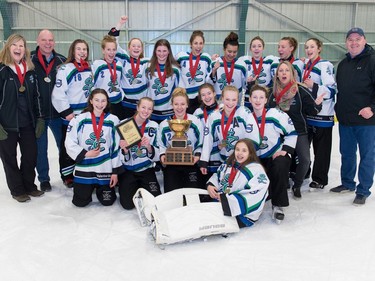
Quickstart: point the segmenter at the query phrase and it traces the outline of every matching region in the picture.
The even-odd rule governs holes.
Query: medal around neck
[[[189,129],[191,124],[191,120],[172,119],[168,121],[170,129],[174,132],[174,136],[172,138],[171,145],[166,150],[165,156],[166,160],[163,164],[170,165],[194,165],[194,160],[192,147],[188,143],[187,138],[185,134]]]
[[[19,92],[23,93],[26,89],[25,86],[21,85],[19,89]]]

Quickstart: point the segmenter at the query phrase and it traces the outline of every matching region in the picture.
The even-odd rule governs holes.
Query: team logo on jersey
[[[227,151],[228,152],[233,150],[235,145],[239,139],[239,137],[237,136],[235,136],[235,132],[234,131],[232,127],[228,133],[226,140],[226,144],[225,148]]]
[[[268,181],[266,176],[265,174],[261,174],[257,177],[258,183],[267,184]]]
[[[98,148],[100,148],[100,150],[101,152],[105,150],[105,148],[99,144],[104,143],[102,144],[106,143],[106,139],[102,138],[103,136],[103,131],[101,131],[99,140],[96,139],[96,136],[94,132],[92,132],[89,136],[89,140],[88,138],[85,142],[86,145],[89,145],[89,150],[94,150]]]
[[[142,148],[144,147],[132,146],[130,150],[131,150],[131,154],[134,161],[135,160],[138,158],[143,158],[147,156],[147,149]],[[146,149],[146,153],[145,151]]]
[[[82,89],[83,89],[84,93],[86,98],[88,98],[89,95],[93,86],[94,86],[93,79],[92,75],[90,75],[87,79],[86,77],[85,84]]]
[[[155,95],[158,96],[158,95],[167,94],[168,92],[168,90],[164,87],[168,87],[168,85],[165,81],[164,86],[163,86],[159,78],[156,78],[154,84],[152,85],[152,89],[156,90],[155,91]]]
[[[134,85],[142,83],[141,82],[142,75],[139,73],[139,69],[137,74],[134,78],[132,70],[133,69],[129,69],[125,74],[125,76],[128,80],[130,85]],[[137,79],[138,78],[140,79]]]
[[[230,85],[227,83],[227,79],[225,73],[223,73],[217,81],[217,83],[219,83],[220,90],[223,90],[225,86]],[[231,79],[230,83],[231,85],[234,81],[234,79]]]
[[[245,130],[247,133],[251,133],[253,130],[253,124],[247,124]]]
[[[203,81],[203,78],[201,78],[197,77],[204,74],[201,70],[201,65],[198,65],[198,66],[197,70],[193,79],[191,76],[190,70],[186,75],[188,79],[188,83],[190,84],[193,84],[198,83]]]
[[[62,85],[62,80],[61,79],[57,79],[55,84],[57,88],[60,88]]]

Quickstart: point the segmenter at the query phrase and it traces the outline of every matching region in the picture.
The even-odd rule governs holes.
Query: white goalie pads
[[[142,226],[150,225],[150,231],[155,240],[156,244],[171,244],[179,242],[191,240],[212,235],[225,234],[238,232],[239,228],[236,219],[233,217],[224,216],[222,209],[221,204],[216,202],[209,202],[201,203],[200,195],[208,195],[206,190],[190,188],[180,189],[154,197],[146,190],[142,188],[138,190],[133,198],[140,220]]]

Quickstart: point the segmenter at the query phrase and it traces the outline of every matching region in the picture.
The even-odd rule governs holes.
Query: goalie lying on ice
[[[169,244],[211,235],[238,232],[241,227],[252,226],[258,219],[262,212],[268,193],[269,180],[262,166],[258,161],[252,142],[247,139],[241,139],[235,144],[234,151],[228,159],[226,164],[222,164],[217,171],[209,180],[207,184],[207,190],[188,188],[178,189],[155,197],[142,188],[137,191],[133,198],[142,226],[150,225],[152,234],[158,244]]]

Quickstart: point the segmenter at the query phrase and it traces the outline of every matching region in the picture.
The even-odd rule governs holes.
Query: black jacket
[[[361,109],[370,106],[375,114],[375,52],[373,48],[366,44],[365,48],[362,53],[352,59],[349,53],[346,56],[339,64],[337,69],[336,80],[338,89],[337,100],[335,107],[336,115],[340,123],[347,126],[364,125],[375,125],[375,115],[368,119],[364,118],[358,114]]]
[[[35,66],[35,70],[37,77],[38,84],[41,97],[42,107],[42,112],[45,119],[60,118],[60,114],[54,108],[51,101],[51,97],[52,91],[54,87],[56,79],[57,67],[62,64],[66,61],[65,57],[53,51],[53,54],[55,59],[54,64],[48,77],[52,80],[49,83],[44,80],[46,73],[39,60],[37,54],[39,46],[36,50],[31,53],[31,59]],[[48,64],[45,57],[43,55],[44,62],[47,67]]]
[[[17,75],[10,67],[0,63],[0,123],[5,130],[19,132],[18,104],[18,98],[20,83]],[[25,76],[24,85],[26,89],[22,94],[26,95],[26,99],[28,112],[31,117],[31,122],[35,128],[36,118],[42,117],[40,98],[36,81],[36,75],[34,71],[28,71]]]
[[[310,91],[306,88],[300,85],[299,84],[298,90],[292,102],[288,111],[285,111],[289,116],[293,123],[298,135],[303,135],[308,133],[307,128],[308,127],[306,119],[307,115],[313,116],[317,115],[320,111],[323,105],[316,105],[315,100]],[[270,107],[276,107],[276,100],[271,89],[271,94],[269,98],[268,105]]]

